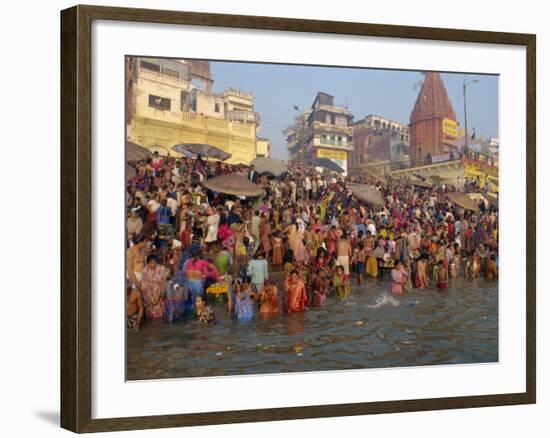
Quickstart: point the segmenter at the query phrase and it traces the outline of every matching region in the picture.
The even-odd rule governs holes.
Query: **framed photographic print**
[[[535,241],[535,35],[342,22],[86,6],[76,6],[61,12],[62,219],[61,426],[76,433],[536,403]]]

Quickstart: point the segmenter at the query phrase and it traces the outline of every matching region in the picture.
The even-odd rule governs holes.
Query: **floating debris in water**
[[[407,302],[407,306],[414,306],[418,304],[420,302],[417,300],[411,300]]]
[[[226,346],[226,350],[229,351],[233,350],[232,349],[231,346]]]
[[[298,353],[302,351],[303,349],[303,347],[301,346],[295,346],[294,349],[294,351]]]
[[[216,356],[220,357],[223,356],[223,352],[218,352],[217,351]]]
[[[364,322],[362,321],[356,321],[355,324],[355,326],[360,326],[364,325]]]
[[[297,352],[297,357],[302,357],[303,355],[303,353],[299,352],[298,354]]]

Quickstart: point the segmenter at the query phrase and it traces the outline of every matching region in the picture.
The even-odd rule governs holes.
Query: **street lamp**
[[[466,153],[468,149],[468,138],[467,119],[467,113],[466,92],[466,87],[471,84],[479,82],[479,80],[474,80],[467,82],[466,81],[467,75],[464,76],[463,87],[463,92],[464,110],[465,134],[465,139],[464,152]]]

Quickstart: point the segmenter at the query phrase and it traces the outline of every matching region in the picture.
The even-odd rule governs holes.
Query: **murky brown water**
[[[189,377],[387,367],[413,366],[435,364],[485,363],[498,361],[498,284],[481,279],[467,280],[460,278],[455,280],[445,293],[432,288],[420,291],[415,290],[400,298],[388,296],[388,281],[368,282],[360,288],[354,284],[350,301],[342,305],[335,297],[329,297],[323,308],[314,308],[299,314],[281,314],[277,317],[266,320],[255,319],[247,324],[227,318],[225,304],[214,305],[218,323],[206,326],[189,320],[170,324],[161,321],[145,321],[140,333],[127,332],[127,380],[162,378]]]

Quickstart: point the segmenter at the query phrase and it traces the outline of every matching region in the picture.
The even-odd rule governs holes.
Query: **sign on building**
[[[443,122],[443,131],[444,135],[451,137],[456,138],[458,134],[457,126],[457,122],[454,120],[446,118],[444,118],[442,124]]]
[[[347,152],[345,151],[327,149],[321,148],[317,148],[317,152],[316,154],[318,158],[325,158],[333,160],[340,160],[344,161],[347,160]]]

